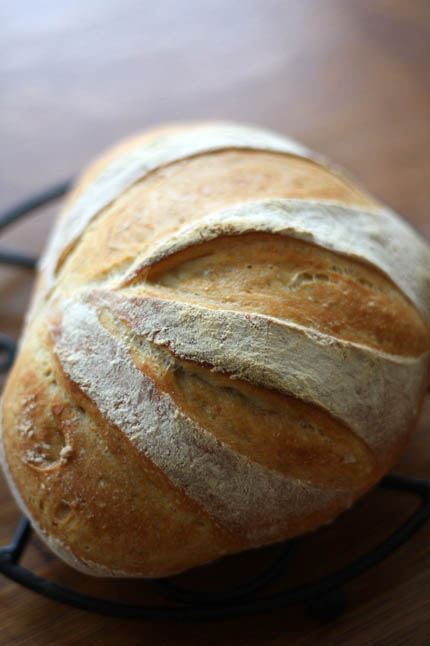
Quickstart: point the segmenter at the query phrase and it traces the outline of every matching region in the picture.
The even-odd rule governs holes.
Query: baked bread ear
[[[72,566],[93,575],[158,577],[176,573],[224,555],[302,534],[332,520],[378,481],[396,462],[415,426],[424,394],[429,352],[430,253],[426,244],[410,226],[359,188],[334,167],[295,142],[265,130],[226,123],[200,123],[161,129],[127,140],[93,164],[69,196],[40,266],[38,281],[20,349],[4,393],[2,408],[2,448],[4,471],[19,504],[51,548]]]

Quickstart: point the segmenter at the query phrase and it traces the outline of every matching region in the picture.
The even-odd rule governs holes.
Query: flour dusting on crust
[[[74,243],[97,214],[135,182],[142,179],[149,173],[165,165],[197,155],[231,148],[278,152],[321,162],[323,158],[291,139],[261,128],[221,122],[216,124],[199,126],[191,130],[156,137],[138,147],[126,152],[107,166],[89,185],[83,193],[72,205],[56,227],[48,247],[42,259],[41,268],[45,275],[47,292],[52,286],[58,262],[64,250]]]
[[[100,290],[89,293],[87,297],[100,307],[104,307],[117,314],[134,332],[147,338],[153,343],[167,347],[180,358],[211,365],[215,371],[224,372],[257,385],[278,390],[317,405],[330,413],[356,432],[374,450],[382,449],[389,438],[394,439],[401,435],[410,418],[416,414],[415,403],[416,392],[424,387],[428,354],[417,357],[398,357],[320,333],[302,326],[260,314],[244,314],[226,310],[210,309],[203,306],[146,297],[118,295],[114,292]]]
[[[213,213],[181,228],[163,240],[136,261],[122,281],[123,285],[129,283],[143,267],[148,267],[173,254],[193,245],[200,244],[221,236],[246,234],[252,232],[264,232],[289,236],[311,242],[330,250],[364,261],[380,270],[393,281],[418,309],[426,320],[430,319],[430,249],[416,232],[392,212],[385,209],[366,209],[320,200],[276,199],[243,202]]]
[[[95,308],[87,303],[63,302],[61,324],[52,330],[55,352],[66,375],[92,400],[106,420],[120,429],[136,446],[140,451],[160,468],[174,485],[180,488],[227,528],[244,534],[251,541],[269,540],[277,535],[278,525],[285,522],[291,514],[308,513],[321,509],[338,499],[352,498],[352,490],[317,488],[296,479],[290,479],[254,463],[230,449],[180,411],[170,396],[157,390],[153,382],[135,366],[126,346],[110,334],[99,322]]]

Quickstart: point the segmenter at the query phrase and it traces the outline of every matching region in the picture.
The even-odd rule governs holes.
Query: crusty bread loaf
[[[41,264],[38,281],[18,357],[7,383],[2,406],[2,450],[5,473],[20,505],[52,549],[74,567],[94,575],[155,577],[175,573],[224,555],[301,534],[332,520],[379,480],[396,462],[414,427],[424,395],[429,352],[430,253],[426,243],[403,220],[352,184],[341,172],[296,142],[260,129],[224,123],[201,123],[160,129],[126,141],[93,164],[70,195]]]

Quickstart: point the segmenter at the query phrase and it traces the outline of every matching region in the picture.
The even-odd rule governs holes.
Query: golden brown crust
[[[304,403],[297,399],[251,385],[239,380],[232,381],[228,376],[210,372],[205,368],[178,360],[177,368],[167,373],[163,380],[157,380],[158,387],[170,394],[183,412],[209,430],[218,440],[254,461],[278,472],[323,487],[366,487],[374,480],[376,467],[374,456],[364,442],[349,429],[318,408]]]
[[[153,286],[153,293],[165,298],[247,312],[258,312],[305,326],[333,336],[372,347],[391,354],[417,356],[425,352],[428,346],[427,327],[417,311],[391,282],[378,271],[359,262],[322,249],[301,240],[259,233],[222,238],[190,248],[171,256],[142,272],[135,285],[144,280],[146,290]]]
[[[162,234],[223,207],[249,199],[261,199],[267,197],[286,197],[334,200],[361,206],[376,205],[369,198],[325,169],[308,160],[260,151],[224,151],[200,155],[165,166],[153,172],[142,181],[135,184],[104,210],[98,217],[98,226],[86,231],[68,264],[67,275],[77,282],[99,279],[122,267]],[[87,185],[87,173],[83,179],[83,188]],[[144,219],[135,216],[139,213],[145,213]],[[98,171],[103,167],[101,163],[96,166]],[[81,194],[80,184],[76,195]],[[94,176],[90,170],[89,179]]]
[[[250,201],[292,198],[378,210],[378,204],[336,172],[300,155],[266,150],[226,149],[193,155],[161,165],[124,190],[96,214],[83,232],[60,248],[53,287],[46,289],[46,271],[41,274],[34,304],[34,314],[6,388],[2,406],[2,441],[5,465],[19,499],[46,540],[72,564],[94,574],[164,576],[240,550],[303,533],[331,520],[376,482],[397,460],[413,429],[424,394],[423,357],[428,350],[428,327],[417,307],[377,266],[308,240],[261,231],[219,237],[168,254],[158,262],[140,268],[127,283],[125,273],[146,252],[180,228],[222,209]],[[212,362],[174,354],[171,344],[154,339],[164,326],[142,334],[112,308],[99,304],[94,290],[101,286],[121,298],[140,316],[139,303],[160,299],[182,316],[180,307],[204,307],[211,335],[210,312],[244,316],[261,336],[261,320],[286,322],[316,355],[328,345],[345,357],[345,372],[369,364],[389,366],[374,376],[379,388],[390,370],[415,371],[413,392],[399,393],[399,428],[379,433],[377,452],[352,427],[347,418],[334,418],[329,407],[272,387],[262,368],[256,383],[251,383]],[[70,194],[62,218],[111,162],[166,134],[193,133],[195,126],[188,124],[163,128],[126,140],[94,162]],[[371,384],[351,397],[355,418],[365,420],[372,392]],[[306,366],[284,365],[308,393]],[[136,400],[137,421],[121,409],[129,388]],[[154,434],[166,445],[172,440],[172,466],[157,450]],[[267,510],[258,502],[259,488],[267,495]],[[321,383],[332,377],[321,362]],[[115,371],[122,369],[123,386],[115,383]],[[237,483],[243,487],[243,501],[237,497]],[[159,427],[153,427],[154,416],[159,415]],[[101,338],[106,339],[105,363]],[[203,483],[208,469],[207,492]],[[127,382],[131,375],[138,385]]]
[[[123,570],[131,576],[145,572],[146,576],[156,576],[161,570],[166,574],[181,571],[194,565],[240,549],[242,541],[222,528],[193,502],[170,484],[164,475],[133,446],[119,431],[106,423],[95,408],[44,351],[46,362],[41,358],[33,371],[26,367],[32,363],[30,350],[21,355],[11,374],[4,398],[12,403],[5,408],[3,440],[9,470],[16,482],[25,483],[20,489],[21,496],[37,524],[45,534],[63,542],[66,534],[68,547],[77,559],[96,563],[112,571]],[[50,344],[46,334],[40,333],[46,349]],[[172,543],[182,545],[182,549],[172,550]],[[14,420],[22,420],[16,428]]]

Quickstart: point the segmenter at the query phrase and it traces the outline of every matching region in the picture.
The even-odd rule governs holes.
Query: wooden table
[[[158,3],[134,0],[61,3],[21,1],[0,4],[0,205],[3,209],[29,194],[76,173],[97,151],[124,135],[163,121],[205,117],[254,122],[288,133],[347,167],[380,198],[410,219],[425,235],[430,236],[429,199],[429,54],[430,5],[427,0],[242,0],[164,0]],[[430,637],[429,587],[430,529],[428,525],[383,564],[347,586],[348,608],[345,616],[327,625],[310,618],[302,607],[235,621],[175,624],[145,623],[94,616],[41,598],[0,577],[0,644],[301,644],[403,644],[424,645]],[[284,585],[303,583],[341,564],[387,533],[409,513],[415,501],[408,495],[395,495],[377,490],[329,528],[307,538],[299,550]],[[40,542],[33,540],[23,562],[37,573],[94,593],[145,601],[156,599],[144,583],[89,581],[58,562]],[[1,332],[18,335],[33,279],[29,271],[2,267],[0,271]],[[195,583],[233,581],[267,559],[271,549],[237,557],[190,574],[182,580]],[[397,468],[399,472],[430,478],[430,406],[427,402],[416,436]],[[43,245],[56,208],[50,208],[7,232],[2,242],[38,253]],[[6,544],[19,514],[2,480],[0,491],[0,544]]]

